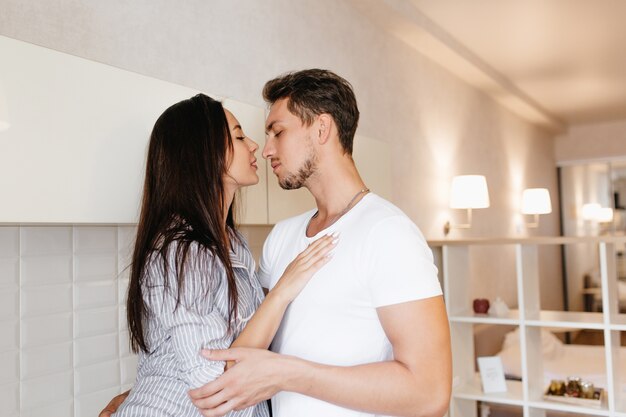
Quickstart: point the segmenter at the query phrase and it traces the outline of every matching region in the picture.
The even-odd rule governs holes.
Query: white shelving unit
[[[449,413],[450,417],[477,417],[477,401],[519,406],[524,417],[544,417],[549,410],[587,415],[626,417],[626,399],[620,387],[619,357],[620,347],[620,331],[626,331],[626,315],[619,314],[616,276],[615,271],[615,245],[626,241],[624,237],[585,238],[555,237],[550,238],[500,239],[485,239],[429,242],[430,246],[441,248],[444,292],[451,329],[454,384]],[[544,388],[541,330],[546,327],[602,330],[604,334],[607,387],[608,400],[599,408],[585,407],[546,401],[542,399]],[[540,304],[538,251],[542,245],[567,245],[580,243],[597,244],[600,263],[603,313],[595,313],[555,311],[541,310]],[[518,308],[505,317],[494,317],[472,313],[470,292],[471,248],[477,245],[512,245],[515,249],[517,296]],[[522,375],[522,381],[507,381],[508,392],[499,394],[484,394],[475,369],[475,357],[472,327],[477,324],[506,325],[519,326]]]

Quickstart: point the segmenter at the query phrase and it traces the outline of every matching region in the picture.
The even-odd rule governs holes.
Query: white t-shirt
[[[378,196],[370,193],[365,196],[347,213],[329,227],[310,239],[306,237],[305,229],[315,210],[283,221],[276,225],[265,242],[260,264],[259,277],[263,287],[271,289],[280,277],[288,264],[313,241],[327,234],[339,231],[340,237],[332,260],[317,273],[288,308],[271,347],[273,351],[324,364],[346,366],[383,361],[392,359],[392,349],[378,318],[375,308],[440,295],[441,290],[431,252],[418,228],[400,209]],[[366,413],[351,410],[292,392],[281,392],[272,398],[273,416],[278,417],[325,417],[372,416]]]

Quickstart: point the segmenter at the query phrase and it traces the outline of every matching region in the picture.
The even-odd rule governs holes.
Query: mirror
[[[559,172],[563,236],[602,236],[609,235],[622,236],[626,234],[626,160],[615,160],[574,164],[560,167]],[[598,248],[597,244],[564,245],[564,295],[566,310],[595,312],[602,311],[601,281]],[[608,279],[617,279],[617,286],[619,293],[619,308],[622,313],[626,313],[626,249],[623,244],[614,247],[616,274]]]

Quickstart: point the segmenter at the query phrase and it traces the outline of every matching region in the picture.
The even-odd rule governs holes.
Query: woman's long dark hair
[[[214,260],[222,263],[225,267],[228,285],[230,323],[236,318],[237,288],[229,254],[229,236],[235,236],[234,229],[233,206],[228,211],[227,218],[223,219],[224,195],[223,177],[228,170],[228,156],[232,151],[231,137],[225,113],[221,104],[202,93],[168,108],[157,120],[150,137],[141,210],[131,267],[127,306],[127,318],[129,326],[131,346],[134,352],[148,351],[144,330],[145,320],[148,313],[143,296],[143,284],[146,277],[144,271],[151,256],[158,254],[163,261],[165,286],[172,285],[167,282],[168,268],[168,250],[171,243],[176,242],[175,264],[177,285],[177,306],[181,302],[187,258],[191,243],[198,243],[199,249],[211,251]]]

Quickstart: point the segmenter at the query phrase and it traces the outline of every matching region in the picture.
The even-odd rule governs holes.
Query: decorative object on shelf
[[[508,305],[498,296],[491,304],[491,306],[488,311],[489,315],[493,315],[496,317],[507,317],[510,312]]]
[[[506,392],[507,389],[501,358],[496,356],[477,357],[478,366],[481,379],[482,387],[484,393],[495,393]]]
[[[487,311],[488,313],[490,307],[490,303],[488,299],[479,298],[473,300],[473,311],[478,314],[487,314]]]
[[[481,175],[463,175],[453,177],[450,193],[450,208],[457,209],[467,209],[467,223],[459,224],[451,224],[449,220],[444,226],[444,235],[447,236],[452,228],[463,229],[469,229],[472,225],[472,209],[486,208],[490,207],[490,203],[486,178]]]
[[[530,188],[524,190],[522,194],[522,205],[521,212],[525,215],[534,215],[534,221],[526,224],[527,228],[537,228],[539,225],[539,215],[551,213],[552,209],[549,190],[545,188]]]
[[[603,389],[594,387],[593,383],[587,381],[583,381],[578,377],[568,377],[567,381],[559,380],[552,380],[544,395],[543,399],[554,401],[584,406],[588,406],[597,408],[601,407],[603,398],[605,394]]]

